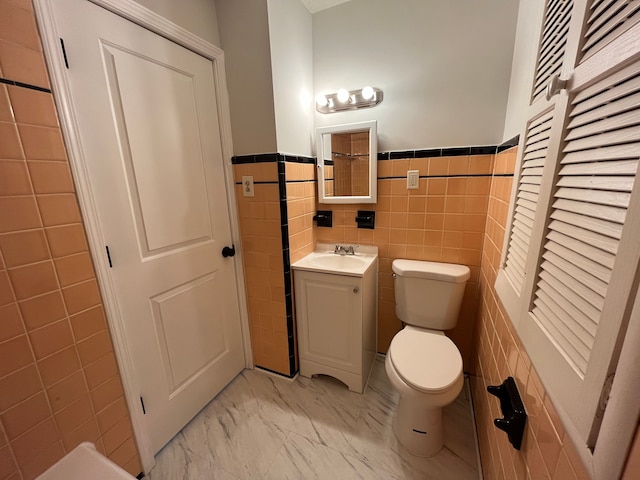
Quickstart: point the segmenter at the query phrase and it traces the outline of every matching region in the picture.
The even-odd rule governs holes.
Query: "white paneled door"
[[[144,425],[154,452],[158,451],[245,366],[233,259],[221,257],[222,247],[232,243],[223,164],[213,62],[85,0],[60,0],[53,3],[56,26],[64,42],[73,112],[101,232],[110,257],[112,281],[144,408]]]

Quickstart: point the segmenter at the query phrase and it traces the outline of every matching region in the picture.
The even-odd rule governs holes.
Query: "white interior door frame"
[[[143,425],[138,396],[139,389],[135,378],[132,358],[125,333],[124,323],[118,311],[114,286],[103,250],[105,244],[102,230],[98,221],[97,207],[90,182],[77,122],[72,106],[71,90],[67,80],[65,62],[59,47],[60,43],[51,5],[54,0],[35,0],[35,9],[57,109],[73,175],[82,214],[110,329],[132,421],[134,433],[139,450],[144,471],[148,472],[155,464],[154,456]],[[228,97],[224,64],[224,55],[221,49],[162,17],[132,0],[88,0],[212,61],[216,92],[226,187],[232,236],[240,244],[240,238],[232,165],[232,145]],[[247,368],[253,368],[242,256],[242,249],[238,249],[234,259],[243,341],[245,364]]]

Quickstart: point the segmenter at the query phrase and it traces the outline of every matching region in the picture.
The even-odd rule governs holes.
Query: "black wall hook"
[[[513,377],[508,377],[500,386],[488,386],[487,389],[489,393],[499,398],[503,418],[494,419],[494,425],[498,428],[506,432],[509,440],[515,449],[520,450],[522,443],[527,416],[526,412]]]

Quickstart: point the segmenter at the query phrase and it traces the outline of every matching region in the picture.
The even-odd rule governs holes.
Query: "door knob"
[[[230,246],[232,247],[226,246],[222,249],[222,256],[226,258],[227,257],[233,257],[235,254],[235,245]]]
[[[546,88],[545,97],[547,101],[549,101],[562,90],[565,90],[567,87],[568,80],[562,79],[557,75],[553,75],[550,80]]]

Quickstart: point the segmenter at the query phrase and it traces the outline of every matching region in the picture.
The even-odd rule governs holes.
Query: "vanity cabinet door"
[[[305,360],[352,373],[361,374],[362,364],[362,279],[357,277],[298,271],[295,274],[295,290],[297,311],[299,351],[302,371]]]

